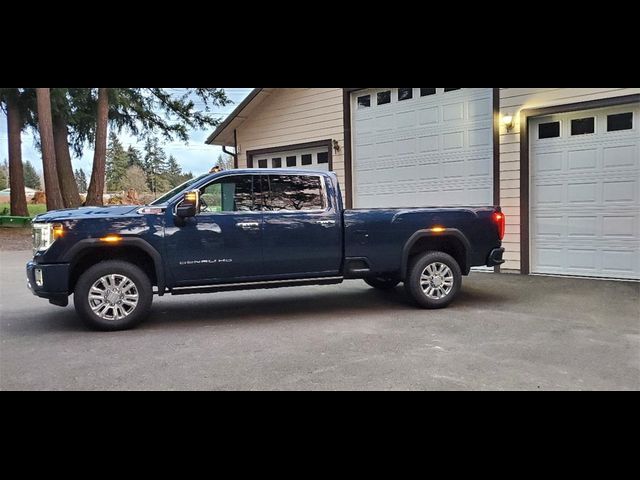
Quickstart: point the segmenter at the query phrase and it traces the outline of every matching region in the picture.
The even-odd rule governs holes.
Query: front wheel
[[[461,269],[455,259],[446,253],[437,251],[430,251],[414,259],[409,269],[405,283],[406,292],[423,308],[444,308],[455,298],[460,289],[462,281]]]
[[[383,277],[369,277],[364,279],[365,282],[372,287],[382,290],[388,290],[392,289],[398,285],[399,281],[391,278]]]
[[[136,265],[123,261],[114,260],[101,262],[89,268],[79,278],[74,291],[74,304],[76,311],[81,318],[89,327],[99,330],[110,331],[127,329],[136,325],[146,317],[150,309],[153,296],[152,285],[147,275]]]

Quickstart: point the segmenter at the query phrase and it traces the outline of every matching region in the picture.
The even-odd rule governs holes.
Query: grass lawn
[[[27,204],[29,214],[32,218],[37,215],[43,213],[47,211],[45,204]],[[0,203],[0,215],[9,215],[10,211],[10,207],[9,203]]]

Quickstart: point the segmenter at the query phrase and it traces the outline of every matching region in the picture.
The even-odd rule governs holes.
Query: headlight
[[[55,240],[63,235],[64,231],[63,225],[58,223],[34,223],[32,236],[33,242],[33,253],[44,251],[51,247]]]

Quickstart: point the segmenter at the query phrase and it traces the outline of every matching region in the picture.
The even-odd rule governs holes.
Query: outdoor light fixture
[[[333,142],[333,148],[336,153],[338,153],[340,150],[340,146],[338,141],[334,139]]]
[[[514,127],[514,118],[512,114],[508,113],[503,115],[502,119],[502,123],[503,123],[505,127],[507,132],[510,132]]]

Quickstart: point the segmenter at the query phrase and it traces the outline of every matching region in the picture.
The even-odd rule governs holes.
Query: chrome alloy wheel
[[[134,311],[138,303],[139,297],[138,291],[134,282],[126,276],[118,274],[111,274],[103,276],[96,281],[89,290],[88,297],[89,305],[92,311],[101,318],[108,320],[120,320],[126,317]]]
[[[434,262],[426,266],[421,275],[420,282],[421,287],[426,296],[431,299],[438,300],[447,296],[452,290],[454,283],[453,274],[451,269],[446,264],[438,262]]]

